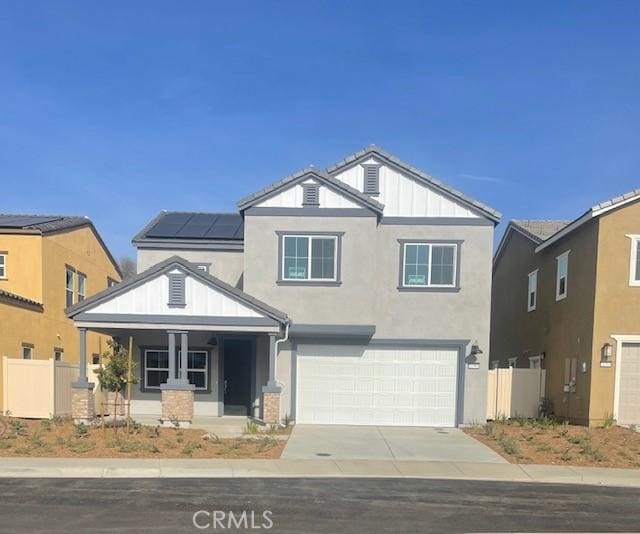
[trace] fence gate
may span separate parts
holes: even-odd
[[[517,417],[536,418],[539,414],[541,400],[544,396],[546,373],[544,369],[525,369],[509,368],[507,369],[493,369],[488,371],[487,419],[492,420],[502,418],[513,418]]]

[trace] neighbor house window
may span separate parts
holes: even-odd
[[[34,346],[30,344],[23,344],[22,347],[22,359],[29,360],[33,359],[33,352]]]
[[[458,245],[454,243],[420,243],[404,242],[402,248],[402,286],[410,288],[456,288]]]
[[[208,263],[196,263],[195,265],[197,269],[208,274],[209,274],[209,270],[210,264]]]
[[[66,307],[73,305],[74,301],[74,287],[75,283],[74,279],[75,277],[75,273],[73,269],[67,267],[65,270],[65,275],[66,279],[65,283],[66,297]]]
[[[539,355],[535,356],[529,357],[529,363],[530,369],[541,369],[542,367],[542,361],[543,357],[542,355]]]
[[[568,270],[568,256],[570,251],[567,251],[562,254],[556,258],[557,262],[556,292],[556,300],[560,300],[566,298],[567,294]]]
[[[527,310],[532,311],[536,309],[537,299],[537,278],[538,270],[535,270],[528,275],[528,291]]]
[[[111,278],[112,277],[107,277],[107,288],[110,288],[114,286],[118,283],[116,280]]]
[[[145,387],[149,389],[159,389],[161,384],[166,383],[169,375],[169,359],[168,350],[157,350],[145,350]],[[207,351],[188,351],[187,372],[189,383],[194,385],[196,390],[206,390],[208,386],[208,355]],[[179,373],[180,354],[177,350],[176,359],[176,369]]]
[[[0,279],[6,279],[7,277],[7,253],[5,252],[0,252]]]
[[[511,357],[513,358],[508,358],[508,367],[511,368],[516,368],[517,366],[517,357]]]
[[[631,245],[629,285],[632,286],[640,286],[640,235],[627,235],[631,240]]]
[[[82,273],[78,273],[77,276],[78,276],[77,299],[78,303],[86,299],[86,283],[87,279],[86,275]]]
[[[338,261],[338,242],[339,236],[320,235],[316,236],[304,235],[282,235],[281,280],[286,281],[306,281],[333,282],[337,281]]]
[[[54,360],[58,362],[61,362],[63,358],[63,349],[59,348],[55,348],[54,351]]]

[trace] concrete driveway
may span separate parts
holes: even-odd
[[[503,458],[486,446],[455,428],[396,427],[374,426],[304,425],[296,425],[282,455],[283,459],[322,459],[393,460],[413,460],[430,461],[508,463]]]

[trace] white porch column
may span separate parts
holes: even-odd
[[[95,416],[95,403],[93,390],[94,383],[89,382],[87,377],[86,352],[86,341],[87,329],[81,327],[79,330],[79,369],[78,380],[71,385],[72,389],[72,417],[76,424],[82,423],[87,424],[91,422]]]
[[[78,329],[79,331],[79,367],[78,384],[88,384],[87,372],[86,353],[86,345],[87,329],[82,327]]]
[[[175,332],[169,330],[168,335],[168,363],[169,371],[167,383],[173,383],[176,379],[176,353]]]

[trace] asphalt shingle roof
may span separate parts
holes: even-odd
[[[511,223],[519,229],[529,235],[531,238],[539,243],[547,239],[568,225],[572,221],[564,220],[512,220]]]
[[[42,308],[43,304],[36,301],[16,294],[5,290],[0,289],[0,296],[10,300]]]
[[[75,227],[91,224],[91,220],[89,218],[82,216],[41,215],[7,214],[0,214],[0,229],[6,228],[21,229],[31,229],[38,230],[44,233],[52,232]]]

